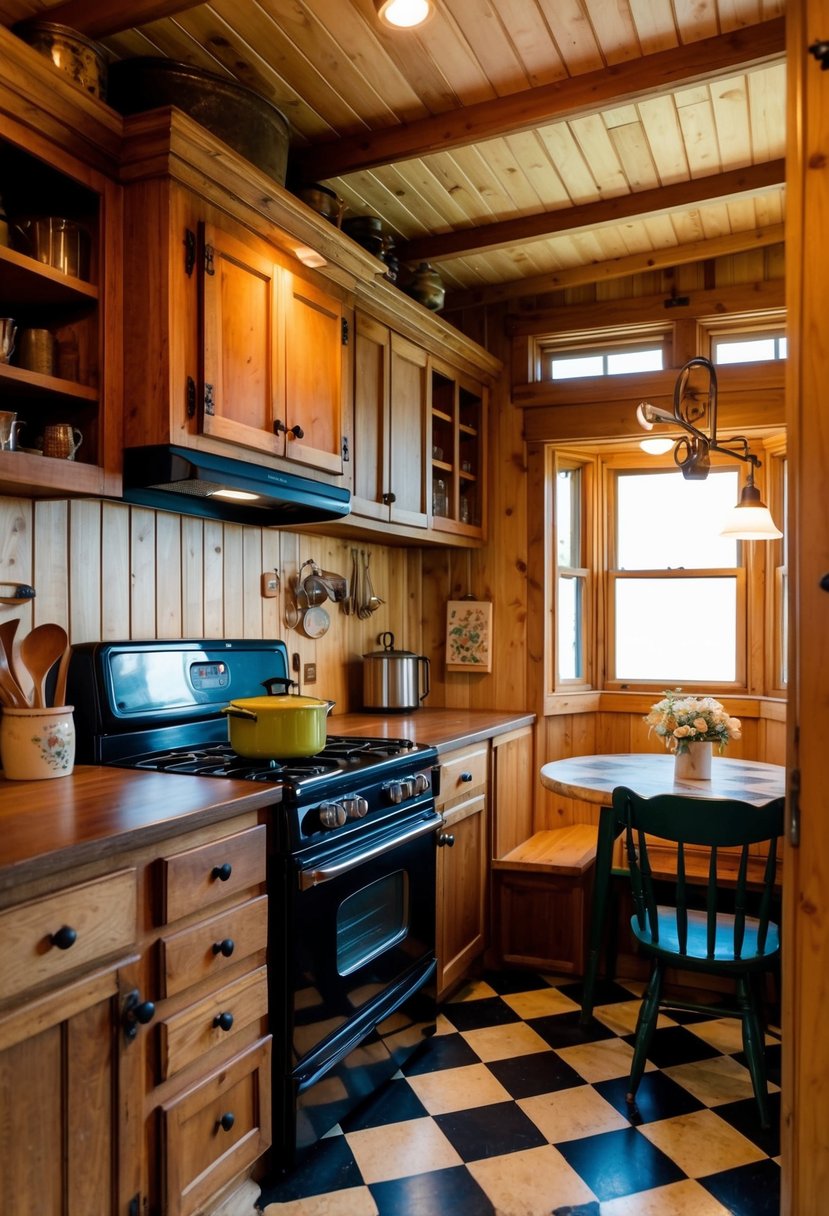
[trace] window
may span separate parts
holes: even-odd
[[[557,380],[614,375],[659,370],[664,367],[664,352],[662,344],[652,341],[643,345],[617,345],[600,348],[595,347],[555,352],[547,351],[547,379]]]
[[[575,681],[584,682],[586,678],[586,630],[588,571],[586,564],[584,538],[584,467],[563,462],[557,466],[555,488],[556,540],[555,585],[556,657],[556,684]]]
[[[713,337],[711,341],[712,362],[719,365],[778,360],[785,359],[787,354],[787,341],[784,333],[780,331],[760,334],[754,333],[741,336],[733,334]]]

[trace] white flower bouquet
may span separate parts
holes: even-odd
[[[655,733],[663,739],[665,746],[678,753],[686,752],[691,742],[715,742],[718,746],[718,751],[722,754],[729,740],[741,738],[741,723],[739,719],[728,715],[720,702],[711,697],[683,696],[681,688],[666,691],[662,700],[654,704],[644,720]]]

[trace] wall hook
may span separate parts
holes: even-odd
[[[4,588],[12,588],[11,594],[0,594],[0,603],[9,604],[18,604],[27,602],[35,598],[36,594],[35,588],[30,585],[10,582],[0,582],[0,592]]]

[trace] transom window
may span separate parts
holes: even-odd
[[[778,360],[787,358],[787,340],[785,334],[781,331],[774,333],[736,335],[734,334],[711,337],[712,362],[721,365]]]
[[[664,353],[663,346],[654,342],[640,345],[619,345],[585,348],[566,351],[547,352],[547,378],[554,380],[607,376],[659,370],[664,367]]]

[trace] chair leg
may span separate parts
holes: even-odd
[[[760,1117],[760,1124],[763,1129],[768,1129],[770,1125],[764,1039],[762,1026],[758,1012],[755,995],[750,976],[739,976],[737,982],[737,992],[741,1015],[743,1044]]]
[[[644,1071],[648,1053],[657,1021],[663,981],[663,969],[660,961],[655,959],[646,993],[643,996],[636,1027],[636,1038],[626,1101],[632,1104]]]

